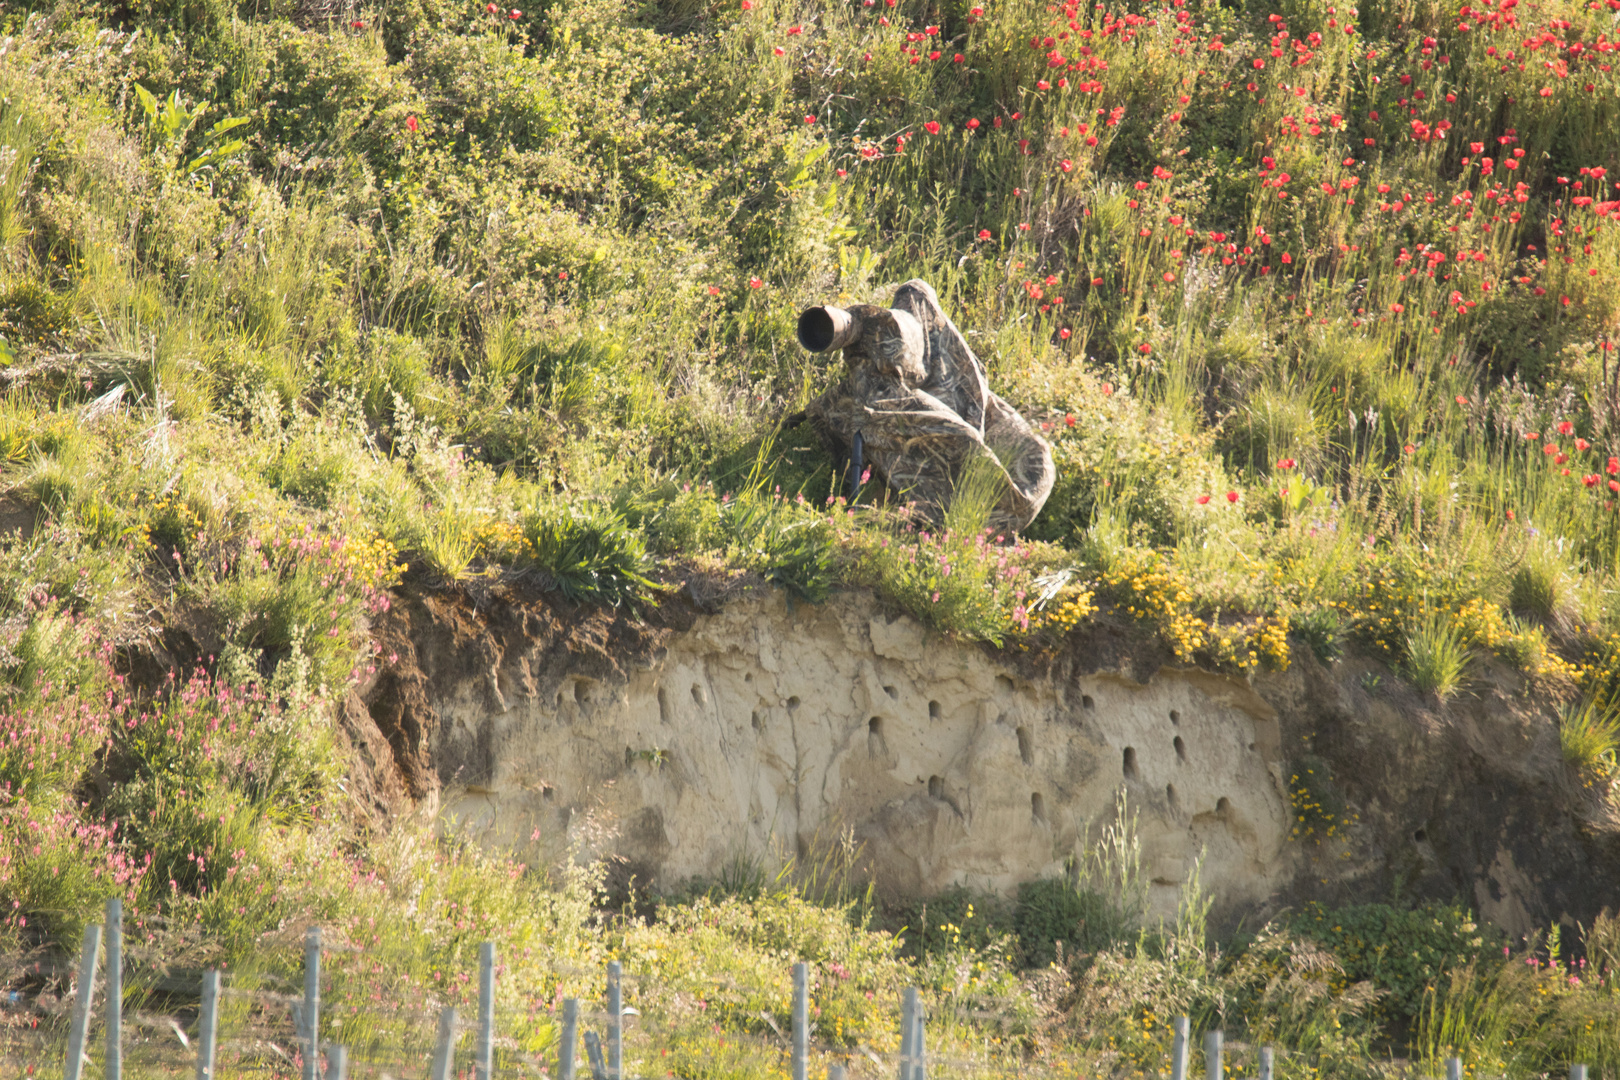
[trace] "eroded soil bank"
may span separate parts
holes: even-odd
[[[1246,679],[1181,667],[1128,627],[1096,623],[1051,656],[951,643],[857,590],[811,606],[762,587],[718,606],[673,598],[645,621],[506,586],[481,595],[424,591],[405,595],[378,628],[391,660],[345,710],[368,796],[394,813],[436,813],[490,844],[541,860],[576,842],[599,844],[606,824],[625,871],[652,888],[717,874],[739,857],[771,860],[816,849],[851,828],[880,891],[891,899],[927,895],[956,884],[1004,892],[1033,877],[1053,874],[1110,820],[1121,787],[1137,812],[1153,907],[1167,914],[1198,856],[1221,923],[1248,922],[1304,900],[1462,899],[1511,934],[1589,916],[1620,898],[1620,844],[1562,763],[1555,724],[1516,679],[1486,668],[1466,693],[1443,707],[1410,693],[1381,665],[1352,657],[1327,669],[1300,648],[1289,671]],[[1332,838],[1294,838],[1301,821]]]

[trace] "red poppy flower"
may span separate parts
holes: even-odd
[[[1069,428],[1073,428],[1076,424],[1076,417],[1072,414],[1066,414],[1065,419],[1065,423]]]
[[[414,114],[408,116],[406,120],[405,125],[410,132],[415,132],[419,130],[419,123],[417,118]]]
[[[1152,351],[1152,346],[1148,343],[1143,343],[1138,347],[1138,351],[1143,355],[1149,355]]]
[[[1211,496],[1206,494],[1198,496],[1196,501],[1200,505],[1207,505],[1211,500]]]
[[[1235,504],[1239,499],[1239,494],[1236,490],[1226,492],[1226,497],[1229,503]]]
[[[1068,340],[1071,336],[1071,330],[1066,327],[1060,329],[1059,334],[1061,340]]]
[[[923,126],[926,132],[931,135],[936,135],[940,132],[941,128],[940,124],[935,121],[926,121]]]
[[[1296,460],[1292,458],[1282,458],[1277,461],[1277,467],[1285,471],[1290,470],[1295,468],[1297,464]]]
[[[992,235],[989,229],[981,229],[978,234],[978,239],[981,241],[987,241],[992,239]]]
[[[1599,482],[1600,478],[1597,474],[1589,474],[1582,477],[1582,482],[1585,487],[1592,488]]]
[[[1560,434],[1567,436],[1572,434],[1573,430],[1573,423],[1567,420],[1557,424],[1557,429]]]
[[[755,290],[762,288],[764,284],[762,280],[757,277],[751,276],[748,281],[748,287]]]
[[[522,11],[518,9],[512,9],[509,13],[509,18],[514,21],[519,20],[522,16]]]

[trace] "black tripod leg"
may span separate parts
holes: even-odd
[[[847,487],[850,503],[855,502],[861,491],[864,468],[863,457],[864,440],[861,432],[857,431],[853,436],[849,461],[849,471],[846,478]]]

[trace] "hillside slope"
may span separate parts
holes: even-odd
[[[486,604],[511,589],[634,641],[753,587],[817,621],[863,597],[974,654],[1074,672],[1192,670],[1296,712],[1335,787],[1286,795],[1293,821],[1279,857],[1296,861],[1347,805],[1380,840],[1325,899],[1385,902],[1373,955],[1432,929],[1447,945],[1397,980],[1344,939],[1207,952],[1198,891],[1183,888],[1174,931],[1146,928],[1121,862],[1107,862],[1109,905],[1060,881],[1019,909],[1032,952],[959,933],[908,968],[882,939],[796,899],[748,899],[709,959],[769,968],[776,901],[864,964],[862,994],[923,971],[946,997],[961,962],[1018,1003],[997,1054],[1074,1051],[1075,1068],[1151,1069],[1164,1050],[1139,1025],[1195,1006],[1269,1038],[1277,956],[1309,984],[1289,1039],[1303,1068],[1375,1068],[1374,1045],[1442,1058],[1474,994],[1528,995],[1488,1036],[1481,1067],[1531,1076],[1576,1053],[1615,1062],[1612,982],[1519,984],[1466,914],[1408,910],[1410,897],[1457,898],[1515,929],[1568,913],[1584,925],[1516,944],[1541,980],[1603,964],[1620,774],[1620,467],[1617,0],[1499,0],[1489,3],[1000,3],[558,0],[534,11],[456,1],[108,2],[0,6],[0,884],[10,955],[70,942],[116,888],[164,947],[282,972],[298,962],[288,928],[321,919],[384,952],[399,986],[429,988],[481,932],[522,948],[551,939],[576,973],[523,965],[502,992],[540,1003],[610,951],[672,948],[692,908],[602,933],[597,847],[538,871],[387,815],[431,794],[439,768],[472,751],[430,744],[438,685],[381,705],[377,695],[454,660],[408,661],[423,608]],[[872,484],[849,506],[834,462],[789,416],[836,377],[836,363],[793,344],[795,314],[809,304],[880,302],[913,276],[931,282],[1005,396],[1051,441],[1058,485],[1025,537],[990,536],[969,506],[935,524]],[[1055,940],[1076,945],[1063,983],[1021,983],[1013,957],[1046,957]],[[889,1024],[847,984],[851,1032]],[[1396,1005],[1342,996],[1364,976]],[[726,1021],[755,1032],[764,998]],[[340,973],[358,1001],[375,972]],[[964,1012],[963,1047],[991,1038]],[[17,986],[59,985],[18,965]]]

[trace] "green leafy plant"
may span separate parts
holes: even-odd
[[[535,501],[521,519],[523,564],[545,572],[569,599],[615,607],[626,605],[632,608],[651,602],[661,587],[649,577],[655,567],[640,536],[628,527],[621,516],[604,506],[561,504],[541,498]]]
[[[1606,783],[1620,773],[1620,710],[1604,698],[1592,695],[1576,705],[1566,706],[1561,714],[1559,724],[1559,740],[1564,759],[1586,778],[1588,783]]]
[[[1350,982],[1367,981],[1382,994],[1376,1009],[1384,1015],[1415,1022],[1422,1013],[1434,986],[1450,972],[1460,970],[1500,950],[1494,934],[1480,926],[1468,909],[1455,905],[1428,904],[1408,910],[1385,904],[1361,904],[1331,909],[1311,902],[1288,920],[1290,928],[1328,948]]]
[[[1463,684],[1471,659],[1470,653],[1456,624],[1443,614],[1430,612],[1408,631],[1405,642],[1405,670],[1418,689],[1433,693],[1441,702],[1456,694]]]
[[[833,583],[833,560],[835,552],[833,533],[825,516],[783,501],[779,496],[752,494],[722,503],[718,519],[732,546],[732,551],[742,564],[758,570],[768,580],[789,589],[806,600],[818,602],[826,598]]]
[[[1338,612],[1330,607],[1323,606],[1297,613],[1290,619],[1290,630],[1304,640],[1318,660],[1325,665],[1332,665],[1344,655],[1344,630]]]

